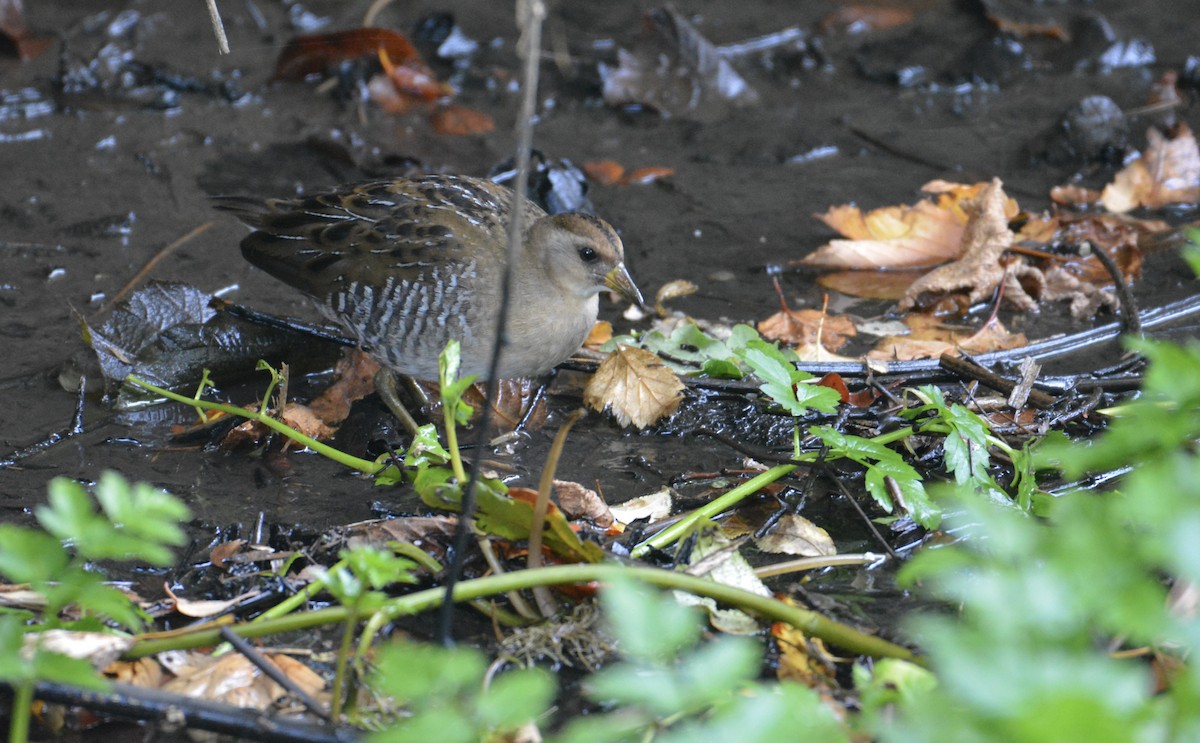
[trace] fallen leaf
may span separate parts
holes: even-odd
[[[219,570],[227,570],[226,562],[233,556],[239,553],[246,542],[244,539],[235,539],[218,544],[211,549],[209,555],[209,560],[212,565]]]
[[[620,185],[646,185],[674,175],[674,169],[669,167],[661,166],[646,166],[626,173],[621,179]]]
[[[924,294],[941,294],[966,290],[969,305],[978,302],[992,294],[1003,284],[1003,300],[1021,310],[1031,310],[1038,304],[1019,281],[1023,278],[1041,279],[1040,273],[1018,261],[1007,266],[1001,263],[1001,257],[1013,244],[1014,236],[1008,225],[1006,210],[1009,200],[1003,190],[1001,181],[997,178],[972,202],[971,215],[962,238],[963,256],[954,262],[933,270],[913,283],[897,306],[902,311],[912,308]]]
[[[1157,209],[1169,204],[1182,203],[1194,204],[1200,199],[1200,149],[1193,134],[1186,124],[1180,122],[1169,139],[1152,126],[1147,132],[1148,144],[1141,157],[1125,167],[1103,191],[1100,202],[1111,212],[1123,213],[1138,207]]]
[[[603,186],[613,186],[619,184],[625,172],[624,166],[612,160],[584,162],[582,167],[588,178]]]
[[[1011,334],[994,315],[977,330],[945,325],[934,316],[918,313],[910,313],[904,317],[905,324],[913,330],[908,336],[889,336],[882,338],[868,354],[866,358],[889,361],[939,358],[944,352],[958,357],[964,351],[975,354],[1021,347],[1029,344],[1025,335],[1020,333]]]
[[[53,629],[45,631],[24,633],[22,653],[31,655],[35,650],[39,650],[64,655],[89,662],[94,668],[101,669],[107,666],[118,658],[133,645],[133,638],[108,633]]]
[[[618,48],[618,66],[601,65],[602,94],[606,103],[615,106],[638,105],[647,107],[664,115],[689,115],[703,119],[720,115],[727,106],[744,107],[759,102],[758,94],[708,40],[695,27],[671,7],[650,10],[645,16],[644,29],[634,52]]]
[[[465,136],[483,134],[494,131],[495,127],[494,120],[486,113],[455,104],[449,104],[437,107],[430,118],[431,124],[436,133],[449,136]]]
[[[897,301],[902,297],[909,286],[925,272],[921,270],[843,270],[823,274],[817,278],[817,283],[824,288],[854,297],[869,299]]]
[[[287,695],[286,691],[267,676],[244,656],[239,654],[227,654],[215,659],[198,653],[187,654],[188,662],[171,669],[178,675],[162,686],[164,691],[201,699],[220,702],[244,708],[265,710]],[[302,663],[282,654],[272,654],[267,657],[289,679],[312,696],[318,696],[325,686],[321,677]]]
[[[1054,186],[1050,192],[1050,197],[1056,204],[1072,206],[1088,206],[1098,203],[1101,198],[1101,192],[1096,190],[1073,184]]]
[[[618,423],[623,426],[631,424],[643,428],[671,414],[680,405],[684,386],[677,376],[653,353],[634,347],[620,345],[603,361],[584,389],[584,402],[597,411],[611,410]]]
[[[1044,36],[1066,42],[1071,40],[1071,36],[1058,19],[1039,3],[1017,2],[1010,0],[982,0],[985,15],[1001,32],[1021,38],[1036,36]]]
[[[0,0],[0,55],[16,57],[22,61],[29,61],[41,55],[50,45],[51,38],[31,36],[25,20],[22,0]]]
[[[779,653],[779,660],[776,670],[777,678],[782,681],[788,681],[819,689],[836,688],[836,657],[830,652],[819,638],[808,636],[800,629],[786,623],[776,622],[771,625],[771,635],[775,638]],[[785,596],[780,599],[792,606],[796,603]]]
[[[576,482],[560,480],[553,480],[554,491],[559,507],[568,518],[575,519],[587,519],[603,529],[613,524],[614,518],[609,506],[597,492]]]
[[[781,311],[758,323],[757,328],[760,334],[768,340],[776,340],[795,346],[805,346],[818,344],[833,352],[845,345],[857,332],[854,323],[845,315],[829,315],[819,310],[810,309],[792,310],[785,306]]]
[[[913,9],[905,7],[891,7],[872,5],[855,4],[843,6],[822,18],[818,24],[822,34],[842,33],[851,35],[894,28],[910,23],[914,17]]]
[[[374,379],[380,368],[379,362],[360,350],[342,355],[334,370],[334,381],[315,399],[309,403],[309,407],[314,415],[327,426],[336,429],[348,417],[353,404],[375,391]]]
[[[153,657],[144,657],[131,661],[115,661],[103,668],[102,672],[105,676],[114,681],[144,688],[157,688],[161,686],[164,676],[162,668]]]
[[[597,349],[604,344],[613,338],[613,327],[611,323],[605,320],[599,320],[594,325],[592,329],[582,345],[591,349]]]
[[[650,524],[666,518],[670,515],[673,505],[673,493],[670,488],[664,487],[659,490],[645,495],[629,499],[621,503],[610,506],[610,510],[617,522],[623,525],[627,525],[639,519],[647,519]]]
[[[677,279],[665,283],[656,291],[654,304],[655,310],[661,318],[666,316],[670,313],[665,306],[666,302],[673,299],[692,295],[698,291],[698,286],[692,282],[682,279]]]
[[[783,515],[768,533],[755,539],[756,546],[763,552],[789,554],[812,557],[818,556],[835,555],[837,551],[832,539],[827,531],[800,515],[788,513]]]
[[[937,265],[960,255],[964,223],[951,211],[939,208],[930,200],[923,200],[912,206],[893,206],[880,208],[864,214],[858,207],[849,205],[832,207],[825,213],[816,217],[848,238],[832,240],[801,260],[804,264],[828,268],[855,269],[909,268]]]

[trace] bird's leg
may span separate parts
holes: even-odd
[[[415,439],[419,429],[418,425],[405,406],[401,403],[397,394],[396,383],[396,376],[389,368],[381,367],[374,377],[376,390],[385,404],[394,415]],[[405,377],[411,384],[411,378]]]

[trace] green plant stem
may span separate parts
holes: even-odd
[[[331,693],[331,705],[330,718],[335,724],[340,720],[344,702],[348,663],[352,649],[354,631],[359,617],[357,607],[347,607],[347,614],[343,624],[343,629],[341,641],[337,655],[335,670]]]
[[[29,726],[34,693],[34,683],[29,679],[12,684],[14,693],[10,713],[10,732],[8,740],[12,743],[25,743],[28,738]]]
[[[198,400],[184,396],[156,386],[131,375],[126,378],[126,382],[171,400],[206,410],[218,411],[252,420],[280,433],[312,450],[349,468],[372,475],[378,474],[388,466],[352,456],[305,435],[279,421],[264,414],[227,404]]]
[[[676,522],[636,546],[631,553],[632,558],[639,558],[653,548],[663,548],[690,533],[700,521],[712,519],[718,514],[732,507],[759,490],[793,472],[799,465],[795,463],[775,466],[739,485],[705,505],[691,512]]]
[[[442,400],[447,445],[445,449],[449,452],[452,471],[456,480],[463,489],[467,488],[467,478],[457,440],[457,427],[453,412],[456,406],[457,400],[451,401]],[[467,497],[464,492],[464,502]]]
[[[710,519],[736,505],[741,501],[764,487],[771,484],[794,471],[801,464],[814,462],[818,456],[817,452],[808,452],[794,458],[795,463],[778,465],[737,486],[730,491],[688,514],[675,523],[636,546],[631,553],[632,557],[639,558],[652,548],[661,549],[690,533],[698,522]],[[908,437],[914,433],[912,427],[906,427],[879,435],[873,440],[885,445]],[[834,456],[830,459],[841,457]]]
[[[922,660],[906,648],[833,621],[817,613],[723,584],[677,572],[648,567],[635,567],[612,564],[577,564],[555,566],[479,578],[457,584],[453,593],[454,601],[466,601],[515,590],[525,590],[537,585],[553,585],[611,580],[626,577],[664,588],[682,590],[752,612],[766,620],[783,622],[850,652],[881,658],[896,658],[922,664]],[[248,639],[344,622],[352,612],[344,606],[291,615],[268,621],[233,626],[234,631]],[[208,627],[166,638],[138,639],[124,657],[139,658],[168,650],[209,646],[220,642],[219,629]],[[391,600],[368,624],[385,623],[402,616],[417,614],[439,606],[445,595],[444,588],[434,587]]]

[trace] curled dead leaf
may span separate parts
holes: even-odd
[[[1180,123],[1169,139],[1152,126],[1147,132],[1148,144],[1141,157],[1124,168],[1102,192],[1101,202],[1108,211],[1121,213],[1140,207],[1155,209],[1174,203],[1196,203],[1200,198],[1200,149],[1194,135],[1186,124]]]
[[[674,412],[682,401],[682,391],[684,386],[675,373],[652,352],[629,346],[619,345],[602,363],[588,383],[584,392],[584,403],[598,411],[610,410],[621,426],[632,424],[639,428],[644,428]]]
[[[837,554],[837,550],[828,532],[802,516],[788,513],[784,515],[768,533],[755,539],[756,546],[764,552],[789,554],[812,557]]]
[[[933,270],[913,283],[898,304],[901,311],[914,307],[925,294],[942,294],[967,290],[968,303],[978,302],[991,295],[1003,283],[1003,299],[1018,309],[1029,311],[1038,304],[1021,283],[1021,278],[1041,281],[1041,273],[1018,261],[1006,266],[1000,259],[1013,243],[1015,234],[1009,229],[1007,209],[1010,200],[1004,192],[1000,179],[996,178],[968,205],[970,216],[962,237],[963,255],[956,261]]]

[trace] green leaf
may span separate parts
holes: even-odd
[[[625,656],[648,661],[674,658],[680,650],[695,643],[701,633],[701,619],[694,609],[682,605],[669,594],[653,591],[646,587],[635,583],[614,581],[603,590],[601,598],[607,620]]]
[[[0,524],[0,572],[10,583],[30,583],[36,588],[59,577],[69,564],[69,557],[59,540],[45,533],[7,524]]]
[[[900,454],[873,440],[840,432],[828,426],[815,426],[808,429],[809,434],[822,440],[828,448],[830,456],[849,458],[866,468],[864,484],[868,492],[889,514],[895,506],[887,485],[888,478],[895,482],[907,513],[918,523],[927,528],[936,528],[940,520],[941,511],[930,499],[925,490],[920,475]]]
[[[511,729],[531,721],[546,712],[554,700],[556,685],[554,677],[540,669],[530,668],[505,672],[492,681],[478,702],[477,713],[482,724],[490,729]]]
[[[796,357],[794,353],[783,351],[776,346],[756,338],[747,341],[737,355],[763,383],[760,388],[771,400],[793,415],[800,416],[811,410],[833,413],[841,399],[834,389],[803,383],[814,378],[809,374],[795,367]]]
[[[377,656],[375,670],[371,677],[372,685],[402,703],[420,703],[430,699],[448,699],[464,694],[475,695],[481,687],[486,669],[486,662],[479,651],[465,647],[449,648],[405,642],[393,642],[383,647]]]

